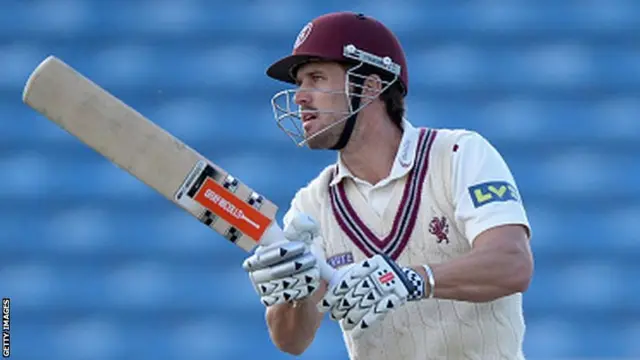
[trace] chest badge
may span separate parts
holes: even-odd
[[[437,239],[437,243],[443,243],[441,242],[449,243],[448,233],[449,231],[449,225],[447,219],[443,216],[439,217],[433,217],[430,223],[429,228],[429,232],[434,235]]]

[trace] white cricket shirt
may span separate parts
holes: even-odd
[[[500,153],[482,136],[474,132],[468,132],[457,142],[457,149],[452,149],[452,180],[454,199],[456,205],[456,218],[463,223],[468,230],[466,234],[471,244],[479,233],[491,227],[497,220],[494,216],[505,217],[513,217],[517,224],[527,217],[524,210],[520,203],[502,203],[496,215],[496,207],[487,206],[480,208],[475,207],[469,195],[468,189],[473,185],[490,181],[505,181],[511,184],[515,184],[514,178],[511,172]],[[393,181],[405,176],[413,167],[416,155],[415,151],[417,144],[419,132],[409,121],[404,120],[403,125],[404,131],[397,154],[390,174],[375,185],[354,176],[338,156],[337,164],[338,172],[330,184],[336,184],[344,178],[351,178],[359,191],[374,211],[379,215],[387,208],[391,197]]]
[[[529,229],[529,224],[513,177],[498,151],[480,135],[472,131],[441,129],[418,129],[405,122],[403,135],[390,175],[374,186],[354,177],[340,161],[326,168],[306,186],[297,192],[284,219],[285,228],[294,212],[304,212],[319,221],[321,234],[316,241],[330,265],[337,268],[362,261],[376,253],[384,253],[401,266],[441,263],[468,254],[477,235],[488,228],[508,224],[521,224]],[[522,309],[522,294],[517,293],[490,302],[476,303],[439,299],[431,299],[408,303],[392,312],[382,322],[358,339],[354,339],[349,332],[342,332],[351,360],[499,359],[523,360],[522,345],[525,327]]]

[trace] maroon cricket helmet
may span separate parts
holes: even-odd
[[[268,68],[266,73],[270,77],[288,83],[295,84],[295,73],[298,67],[312,60],[333,61],[344,63],[357,63],[363,61],[375,68],[385,70],[391,75],[397,75],[404,95],[408,93],[408,75],[405,54],[396,36],[383,24],[377,20],[360,14],[349,12],[337,12],[323,15],[312,20],[300,31],[295,42],[292,54],[277,61]],[[360,56],[349,56],[356,54]]]

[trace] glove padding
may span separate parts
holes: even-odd
[[[377,255],[360,263],[353,265],[341,274],[341,278],[331,287],[327,291],[325,295],[318,305],[319,312],[329,312],[331,319],[339,321],[345,330],[351,331],[354,338],[361,336],[364,332],[375,324],[381,322],[388,313],[405,304],[409,299],[410,295],[418,292],[413,281],[408,278],[407,273],[397,265],[394,261],[383,255]]]
[[[317,262],[318,250],[314,248],[313,242],[317,239],[319,232],[317,225],[312,218],[304,214],[295,215],[284,231],[285,239],[276,243],[266,246],[257,248],[255,253],[243,262],[243,268],[248,272],[255,289],[261,298],[261,302],[267,307],[287,302],[291,302],[304,299],[313,294],[320,284],[320,272]]]

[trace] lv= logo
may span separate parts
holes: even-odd
[[[478,184],[468,188],[473,204],[477,208],[490,203],[495,202],[519,201],[519,197],[515,186],[505,181],[495,181],[493,182],[489,182]]]

